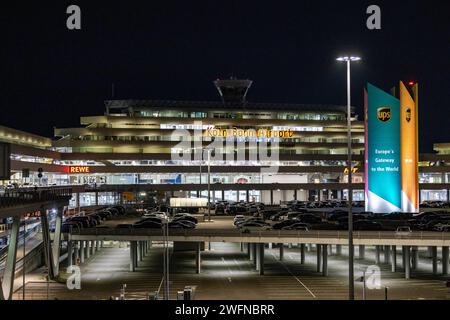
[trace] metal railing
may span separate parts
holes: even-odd
[[[0,208],[10,207],[19,205],[36,203],[48,201],[69,200],[72,196],[72,188],[55,187],[53,188],[44,188],[34,189],[30,188],[6,190],[4,193],[0,194]]]
[[[236,237],[251,237],[268,238],[272,237],[283,238],[298,238],[321,239],[348,239],[348,232],[344,231],[321,231],[317,230],[305,231],[277,230],[255,231],[246,232],[236,229],[170,229],[169,236],[172,237]],[[354,231],[354,239],[377,239],[381,240],[386,239],[395,239],[399,240],[403,239],[412,240],[450,240],[450,232],[411,232],[406,234],[394,231]],[[146,236],[163,237],[163,231],[159,229],[129,228],[88,228],[90,229],[72,230],[71,235],[102,236]]]

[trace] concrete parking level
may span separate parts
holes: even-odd
[[[211,243],[211,250],[205,245],[206,250],[201,253],[201,273],[196,275],[195,252],[171,252],[169,286],[171,299],[176,299],[176,292],[187,286],[196,286],[196,300],[207,299],[225,300],[232,299],[294,300],[335,299],[347,299],[347,251],[344,246],[338,255],[335,245],[328,257],[328,277],[317,271],[317,254],[314,246],[306,246],[305,263],[300,264],[300,249],[295,245],[290,246],[285,243],[282,262],[279,256],[280,250],[274,246],[265,250],[264,275],[259,275],[252,260],[249,259],[245,245],[242,252],[239,243]],[[108,299],[112,296],[119,297],[122,285],[126,284],[125,299],[146,299],[149,292],[159,291],[161,298],[164,292],[162,284],[163,272],[163,247],[154,243],[134,272],[130,272],[130,251],[128,243],[111,242],[91,256],[81,267],[81,290],[68,290],[65,284],[42,282],[43,269],[27,276],[26,299]],[[406,281],[402,268],[401,255],[397,255],[398,265],[397,272],[391,272],[391,268],[382,258],[378,265],[381,270],[381,278],[380,289],[367,289],[366,294],[367,299],[385,299],[385,287],[388,287],[388,299],[450,299],[450,292],[446,285],[447,277],[430,274],[431,263],[426,248],[420,248],[417,269],[413,270],[410,279]],[[376,254],[373,247],[366,247],[364,259],[358,259],[358,248],[356,248],[355,277],[362,277],[362,271],[376,264]],[[362,282],[356,281],[356,299],[362,299]],[[22,289],[18,288],[13,299],[22,299]]]

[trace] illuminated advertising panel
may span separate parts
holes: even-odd
[[[400,211],[402,207],[401,186],[401,154],[400,131],[400,101],[396,98],[368,83],[367,110],[367,150],[367,187],[366,210],[378,213]]]
[[[88,166],[66,166],[65,168],[65,172],[71,174],[82,174],[91,173],[90,167]]]
[[[402,210],[405,212],[411,212],[415,213],[419,212],[419,199],[418,176],[418,145],[417,126],[418,128],[417,106],[404,84],[400,81],[400,93],[401,121],[401,143],[402,187]]]

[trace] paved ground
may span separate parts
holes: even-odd
[[[306,252],[306,265],[300,265],[299,249],[295,246],[290,249],[286,246],[283,261],[279,261],[277,249],[266,249],[265,260],[265,276],[259,276],[245,252],[241,252],[239,244],[223,243],[213,243],[211,251],[202,252],[202,275],[195,274],[195,257],[193,252],[177,252],[171,255],[170,298],[175,300],[177,291],[189,285],[197,287],[196,299],[215,299],[219,300],[238,299],[286,300],[347,299],[347,255],[344,247],[342,255],[333,254],[328,258],[329,277],[324,277],[316,271],[316,251]],[[122,284],[126,283],[126,299],[146,299],[148,292],[160,290],[162,275],[162,247],[155,244],[134,273],[129,271],[129,249],[125,243],[115,243],[114,247],[104,248],[89,259],[81,268],[81,290],[68,290],[64,284],[52,283],[48,285],[43,282],[43,269],[27,276],[26,299],[56,299],[107,299],[111,296],[119,297]],[[367,299],[384,299],[384,286],[389,287],[388,299],[450,299],[450,291],[445,286],[445,281],[450,279],[438,276],[433,278],[431,274],[431,266],[424,249],[421,253],[419,268],[414,272],[412,280],[404,280],[402,272],[392,273],[389,265],[381,264],[381,290],[367,290]],[[375,260],[373,251],[367,249],[366,260],[357,260],[355,266],[355,276],[360,276],[367,266],[373,265]],[[362,299],[362,283],[356,281],[356,298]],[[14,298],[22,300],[22,290],[18,289]],[[401,257],[398,253],[398,265],[401,266]]]

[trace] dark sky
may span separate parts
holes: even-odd
[[[54,127],[79,126],[79,116],[104,114],[103,100],[110,98],[111,83],[115,83],[116,98],[206,100],[219,100],[212,83],[213,79],[234,76],[253,79],[254,83],[248,95],[250,101],[267,102],[346,104],[345,66],[335,62],[334,58],[344,52],[359,53],[365,60],[352,68],[353,102],[362,117],[363,86],[368,81],[388,91],[399,79],[420,81],[420,152],[431,152],[433,142],[450,141],[450,5],[448,0],[408,1],[404,0],[376,1],[251,1],[247,0],[143,1],[60,1],[23,2],[1,8],[0,85],[1,109],[0,124],[52,137]],[[382,31],[371,31],[366,28],[366,7],[376,3],[382,8]],[[66,7],[77,3],[82,9],[82,31],[69,31],[66,27]]]

